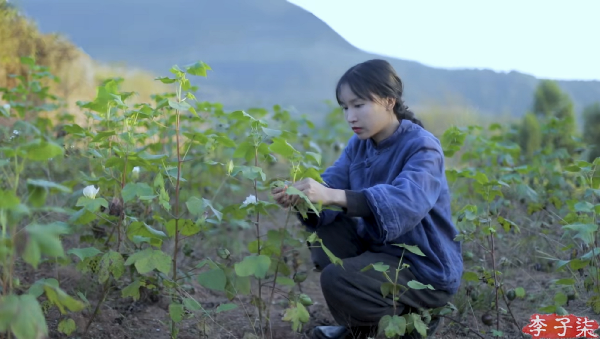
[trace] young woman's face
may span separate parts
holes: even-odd
[[[393,112],[394,100],[383,100],[373,101],[361,99],[354,94],[348,85],[345,84],[340,87],[340,99],[345,117],[350,126],[361,140],[365,140],[371,137],[377,143],[391,135],[396,130],[399,123]]]

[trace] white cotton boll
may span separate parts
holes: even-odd
[[[252,195],[249,195],[244,201],[242,204],[242,206],[246,206],[250,204],[256,204],[257,201],[256,196]]]
[[[96,194],[99,192],[99,187],[97,188],[96,189],[94,185],[92,185],[85,187],[83,190],[83,195],[91,199],[95,199]]]

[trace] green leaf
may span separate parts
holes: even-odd
[[[73,254],[77,256],[80,260],[83,260],[87,258],[96,256],[98,254],[102,253],[101,251],[94,247],[87,247],[85,248],[77,248],[71,249],[66,253],[69,254]]]
[[[124,264],[124,260],[121,254],[113,250],[109,250],[108,252],[103,255],[99,263],[100,267],[99,268],[98,279],[100,283],[105,283],[109,278],[111,274],[115,279],[119,279],[125,270]]]
[[[154,193],[153,189],[148,184],[144,183],[133,183],[131,182],[126,184],[121,193],[124,203],[126,203],[133,200],[136,196],[139,197],[152,196]]]
[[[513,222],[500,216],[498,216],[497,220],[502,226],[505,232],[509,233],[511,229],[515,231],[516,233],[520,233],[520,228]]]
[[[295,285],[295,281],[292,279],[287,277],[279,276],[278,276],[276,280],[276,283],[282,285],[289,286],[293,286]]]
[[[167,84],[171,84],[177,81],[177,79],[166,77],[158,77],[154,79],[162,82],[163,83]]]
[[[554,295],[555,306],[561,306],[566,304],[568,300],[568,298],[564,293],[560,292],[559,292]]]
[[[580,212],[589,213],[594,212],[594,205],[586,201],[583,201],[576,203],[574,206],[576,212]]]
[[[590,260],[585,260],[577,259],[578,258],[574,259],[569,262],[570,266],[573,270],[578,270],[584,268],[588,266],[590,262]]]
[[[173,99],[169,99],[168,102],[170,107],[180,111],[186,111],[190,109],[191,107],[188,103],[184,101],[178,102]]]
[[[394,293],[394,294],[399,291],[399,286],[393,283],[389,282],[385,282],[381,284],[380,288],[382,295],[383,298],[385,298],[392,293]]]
[[[145,286],[145,283],[137,279],[131,283],[127,286],[121,290],[121,297],[124,298],[131,297],[135,301],[140,299],[140,293],[139,289],[143,286]]]
[[[0,299],[0,331],[11,331],[17,339],[45,338],[48,334],[48,329],[44,314],[37,299],[33,296],[29,294],[24,294],[19,296],[11,294]]]
[[[203,62],[200,61],[193,64],[186,66],[186,72],[191,75],[195,76],[199,76],[206,77],[208,72],[206,71],[211,70],[210,66]]]
[[[557,306],[555,305],[547,305],[549,306],[539,307],[539,311],[545,313],[555,313],[557,308]]]
[[[135,253],[129,257],[125,263],[125,266],[130,266],[128,265],[134,264],[139,274],[144,274],[149,273],[155,269],[167,275],[170,271],[172,262],[170,257],[161,250],[154,250],[150,248],[146,248],[145,250]]]
[[[298,151],[294,149],[292,145],[291,145],[285,140],[278,138],[273,138],[273,142],[269,147],[269,149],[273,152],[281,155],[287,158],[289,158],[299,153]]]
[[[43,285],[45,293],[49,301],[59,308],[61,314],[68,314],[67,309],[71,312],[77,312],[83,310],[86,306],[84,303],[74,298],[58,287],[58,282],[53,279],[47,279]]]
[[[107,140],[110,137],[117,134],[115,130],[110,130],[108,131],[101,131],[94,135],[94,136],[91,141],[92,142],[103,142]]]
[[[454,126],[447,129],[443,134],[441,140],[440,139],[443,149],[445,157],[451,157],[459,151],[463,145],[466,138],[468,134],[457,127]]]
[[[343,267],[343,261],[332,253],[321,241],[321,245],[322,249],[326,254],[331,263],[336,264],[334,265],[339,265]]]
[[[291,303],[290,307],[286,309],[282,320],[288,322],[292,322],[292,330],[297,332],[301,331],[303,324],[308,323],[310,316],[304,305],[301,303]]]
[[[410,288],[419,290],[427,288],[431,290],[436,290],[429,284],[425,285],[415,280],[412,280],[407,283],[407,284]]]
[[[25,154],[25,158],[35,161],[43,161],[60,156],[64,155],[64,149],[59,145],[53,142],[45,141],[38,139],[35,140],[30,142],[23,146],[23,148],[26,152]]]
[[[225,273],[221,268],[215,268],[198,274],[197,279],[198,283],[202,286],[206,288],[218,291],[225,291],[225,287],[227,280]]]
[[[398,336],[404,336],[406,332],[406,319],[397,315],[392,316],[386,315],[380,319],[378,329],[379,327],[379,334],[384,333],[387,338],[392,338]]]
[[[27,185],[31,186],[44,188],[62,192],[66,193],[70,193],[73,191],[68,187],[49,181],[43,180],[27,179]]]
[[[68,336],[72,334],[76,329],[76,325],[74,320],[70,318],[66,318],[59,322],[58,327],[58,331]]]
[[[286,193],[289,195],[297,195],[308,205],[310,209],[316,213],[319,213],[319,211],[310,200],[303,192],[292,186],[291,186],[287,188]]]
[[[410,252],[417,255],[421,256],[425,256],[425,254],[415,245],[397,244],[392,244],[395,246],[402,247],[406,249]]]
[[[305,154],[315,160],[315,161],[320,167],[322,159],[322,158],[321,154],[313,152],[307,151]]]
[[[186,205],[188,210],[191,214],[195,216],[199,216],[203,214],[205,210],[206,206],[205,202],[202,200],[196,197],[192,196],[187,200]]]
[[[570,172],[577,172],[581,171],[581,168],[578,166],[574,164],[568,165],[570,166],[565,167],[565,171]]]
[[[20,204],[20,200],[13,191],[6,191],[0,190],[0,208],[5,209],[12,209],[16,207]]]
[[[194,299],[192,298],[183,298],[182,301],[185,308],[191,311],[198,311],[202,309],[202,307],[200,303]]]
[[[564,278],[556,281],[555,284],[560,285],[573,285],[575,284],[575,280],[571,278]]]
[[[170,317],[175,323],[179,323],[183,320],[184,308],[182,304],[177,304],[173,303],[169,305],[169,313]]]
[[[235,271],[238,276],[244,277],[252,275],[259,279],[264,279],[267,272],[270,266],[271,262],[270,256],[262,255],[251,255],[246,257],[240,262],[235,264]]]
[[[574,238],[578,238],[585,242],[585,244],[590,244],[594,242],[594,235],[598,230],[598,225],[594,224],[575,223],[571,224],[562,226],[563,229],[570,230],[576,232]]]
[[[249,159],[253,158],[255,155],[255,148],[254,144],[248,141],[244,141],[238,145],[237,146],[233,154],[233,158],[243,158],[248,160]]]
[[[214,208],[211,201],[207,199],[204,198],[202,199],[205,205],[205,207],[209,207],[213,213],[217,218],[220,221],[218,222],[222,221],[222,217],[223,215],[221,212]]]
[[[256,119],[244,111],[239,110],[230,113],[229,116],[232,120],[237,120],[241,122],[257,121],[256,120]]]
[[[91,212],[97,212],[100,208],[102,206],[106,208],[110,207],[109,206],[109,203],[103,198],[101,198],[97,197],[93,199],[85,196],[82,196],[78,198],[76,205],[78,207],[83,207],[87,210]]]
[[[127,236],[129,240],[133,241],[136,236],[148,238],[150,239],[150,244],[156,247],[161,247],[163,239],[169,238],[164,232],[155,229],[143,222],[137,221],[135,222],[131,223],[127,229]]]
[[[67,335],[68,336],[72,334],[76,329],[76,325],[74,320],[70,318],[66,318],[59,322],[58,326],[58,330],[59,332]]]
[[[409,314],[411,315],[413,321],[413,325],[417,332],[422,336],[426,336],[427,334],[427,326],[422,320],[419,314],[413,313]]]
[[[389,265],[386,265],[382,263],[384,262],[379,262],[377,263],[371,264],[362,269],[361,268],[361,272],[365,272],[371,269],[373,269],[379,272],[387,272],[389,268]]]
[[[215,312],[218,313],[224,312],[236,309],[239,307],[235,304],[231,303],[227,303],[225,304],[221,304],[217,307]]]
[[[234,176],[241,172],[244,178],[248,179],[249,180],[256,180],[261,179],[259,180],[265,181],[266,179],[266,175],[263,171],[261,167],[253,166],[235,166],[233,170],[231,175]]]
[[[320,183],[323,184],[324,182],[320,174],[315,168],[311,167],[309,168],[308,168],[301,174],[300,178],[311,178]]]
[[[41,259],[42,255],[47,255],[53,257],[64,257],[64,252],[60,238],[60,235],[67,234],[68,232],[68,228],[65,223],[59,222],[45,225],[31,224],[25,227],[25,231],[28,235],[28,239],[22,256],[24,260],[36,269]]]
[[[176,226],[180,234],[184,236],[191,236],[196,234],[201,231],[201,226],[188,219],[179,219],[177,226],[175,219],[171,219],[166,225],[167,234],[171,237],[175,236],[176,230]]]
[[[373,264],[374,271],[375,270],[379,272],[387,272],[389,268],[389,265],[386,265],[381,262],[380,262]]]
[[[465,271],[463,274],[463,278],[465,281],[469,281],[478,282],[480,279],[478,275],[476,273],[468,271]]]

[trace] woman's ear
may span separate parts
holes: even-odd
[[[386,107],[388,111],[393,111],[393,109],[396,103],[396,99],[394,98],[388,98],[386,103],[387,105]]]

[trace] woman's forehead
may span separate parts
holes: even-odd
[[[347,103],[351,103],[360,99],[351,89],[347,84],[345,84],[340,87],[340,100],[343,102]]]

